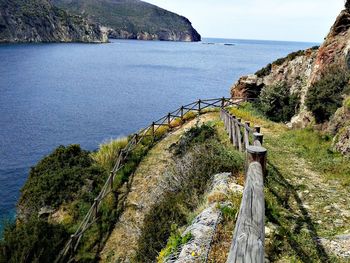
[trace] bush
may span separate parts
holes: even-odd
[[[272,65],[270,62],[267,66],[257,71],[255,74],[256,75],[261,78],[262,77],[264,77],[270,74],[272,69]]]
[[[58,208],[62,203],[71,201],[83,194],[86,199],[91,201],[97,193],[95,188],[103,182],[105,173],[101,168],[92,165],[92,160],[89,155],[90,153],[81,149],[79,145],[71,145],[66,147],[60,146],[52,153],[48,156],[42,159],[35,167],[31,168],[28,179],[21,191],[22,192],[19,203],[19,208],[26,212],[34,215],[39,211],[41,207],[48,206],[54,208]],[[90,189],[84,193],[80,191],[86,184]]]
[[[343,94],[349,92],[349,72],[341,66],[333,66],[323,73],[320,80],[310,87],[306,99],[306,105],[313,114],[315,118],[317,123],[322,123],[330,119],[330,118],[342,104],[343,99],[342,98]]]
[[[54,261],[68,236],[68,234],[62,226],[48,223],[35,217],[33,217],[27,222],[16,226],[15,224],[7,226],[4,232],[4,238],[0,242],[0,262],[11,262],[15,263],[20,262],[54,262]]]
[[[172,146],[174,150],[178,149],[179,151],[174,160],[174,166],[170,168],[169,173],[166,177],[169,180],[163,182],[163,187],[170,190],[162,196],[161,201],[152,208],[150,213],[145,218],[141,236],[139,240],[137,262],[153,262],[157,256],[159,251],[167,245],[167,241],[172,232],[171,227],[174,223],[181,227],[187,224],[188,214],[192,211],[199,205],[213,175],[222,172],[232,171],[234,174],[244,165],[240,155],[237,151],[226,148],[219,140],[216,131],[212,126],[204,125],[193,128],[186,132],[177,144]]]
[[[116,162],[119,155],[120,150],[124,148],[127,144],[129,139],[125,138],[118,138],[120,139],[112,140],[104,144],[101,144],[98,151],[91,154],[92,159],[107,170],[108,171],[112,170]]]
[[[268,86],[263,89],[260,95],[260,101],[258,105],[259,110],[267,117],[273,121],[279,122],[281,121],[285,122],[290,120],[294,116],[298,109],[299,105],[299,96],[296,94],[290,94],[290,90],[284,82],[272,86]]]

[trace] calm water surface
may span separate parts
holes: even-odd
[[[41,158],[59,145],[77,143],[90,150],[96,149],[100,143],[109,139],[129,134],[147,125],[153,120],[182,105],[201,98],[229,96],[230,87],[241,75],[252,73],[273,60],[294,51],[313,46],[313,43],[279,42],[214,39],[203,39],[205,43],[212,42],[217,44],[134,41],[113,41],[109,44],[96,45],[92,44],[48,44],[0,45],[0,218],[14,217],[15,205],[30,168]],[[234,46],[222,45],[233,42]]]

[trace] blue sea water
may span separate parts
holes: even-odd
[[[183,104],[202,98],[229,96],[230,87],[241,75],[253,73],[268,63],[293,51],[310,47],[315,43],[260,41],[221,39],[205,39],[199,43],[190,43],[113,40],[108,44],[32,44],[0,45],[0,218],[14,218],[15,207],[21,188],[26,180],[30,167],[59,145],[81,144],[84,149],[95,150],[101,142],[137,131],[159,117]]]

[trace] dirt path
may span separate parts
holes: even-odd
[[[159,197],[163,191],[161,183],[166,173],[166,169],[172,162],[172,154],[168,149],[173,143],[177,142],[185,130],[197,124],[197,119],[194,119],[168,134],[168,135],[153,147],[138,167],[134,176],[131,190],[127,198],[125,211],[116,225],[101,254],[101,262],[116,262],[117,258],[126,262],[135,255],[137,248],[137,243],[140,236],[144,218],[148,213],[153,205],[159,201]],[[200,117],[201,123],[217,118],[218,113],[208,113]]]
[[[350,197],[349,188],[342,186],[338,180],[328,180],[320,173],[313,170],[310,163],[284,144],[279,135],[269,129],[262,129],[265,136],[265,146],[268,150],[268,156],[270,171],[266,184],[267,192],[266,197],[269,201],[267,206],[268,230],[267,250],[272,261],[281,262],[298,262],[296,260],[303,262],[350,262]],[[276,257],[279,252],[282,257]],[[268,236],[272,229],[273,234]]]

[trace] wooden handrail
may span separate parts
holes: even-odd
[[[263,174],[262,165],[258,162],[252,162],[249,166],[239,214],[234,231],[234,236],[227,261],[227,263],[264,263],[264,240],[265,236],[264,231],[265,206],[264,201],[264,195]]]
[[[67,261],[68,254],[74,254],[84,233],[98,220],[99,212],[102,203],[107,196],[113,189],[113,183],[118,172],[124,167],[124,163],[130,154],[143,140],[145,138],[150,136],[152,138],[152,142],[156,142],[157,138],[156,131],[162,126],[168,126],[171,130],[171,122],[169,122],[169,116],[174,119],[179,117],[182,121],[184,116],[187,112],[196,111],[199,113],[206,107],[201,108],[201,104],[208,104],[207,101],[215,101],[212,103],[208,103],[214,108],[220,108],[222,109],[229,106],[238,106],[242,102],[248,101],[251,99],[241,98],[225,98],[198,100],[189,104],[182,106],[174,111],[169,113],[138,132],[132,136],[125,148],[120,151],[116,162],[110,174],[100,192],[81,223],[79,225],[76,231],[66,243],[64,247],[59,254],[55,261],[56,263],[64,261]]]
[[[239,214],[237,219],[227,263],[264,263],[264,220],[265,216],[264,191],[263,179],[266,172],[266,166],[267,150],[262,146],[263,142],[263,135],[259,126],[251,128],[249,122],[242,123],[241,119],[237,118],[229,113],[223,107],[220,112],[220,116],[224,123],[224,126],[230,138],[231,143],[239,150],[246,152],[246,162],[245,185]],[[249,137],[252,137],[252,143],[250,143]]]

